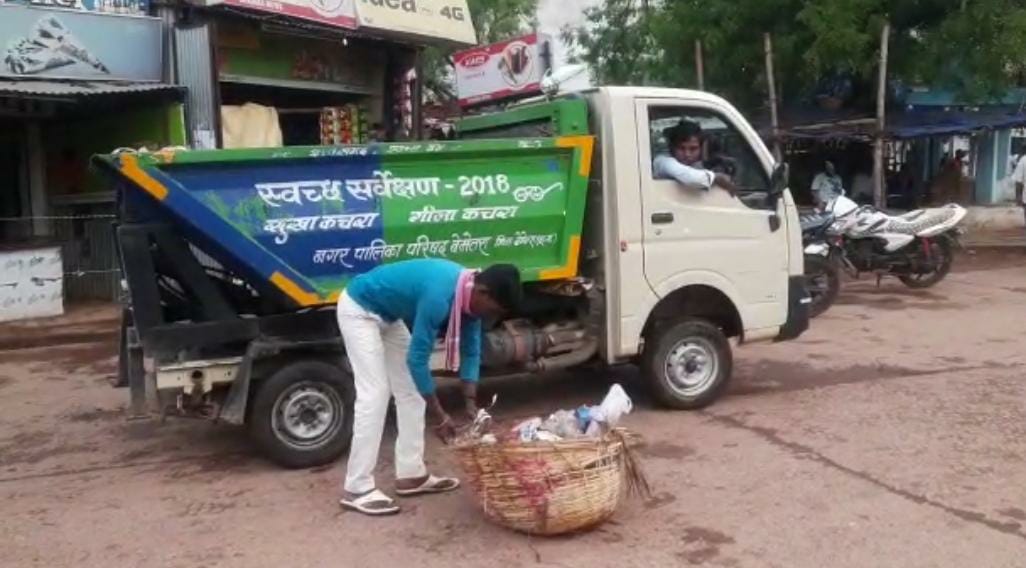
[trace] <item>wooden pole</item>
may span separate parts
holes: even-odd
[[[886,208],[886,190],[884,180],[884,136],[886,112],[886,95],[889,40],[890,26],[889,22],[885,22],[881,35],[877,103],[877,129],[874,147],[874,170],[873,174],[874,190],[874,203],[877,208]]]
[[[764,44],[766,68],[768,90],[771,115],[771,120],[773,140],[773,149],[777,162],[782,162],[782,153],[780,144],[779,133],[778,101],[776,91],[773,58],[772,38],[770,33],[764,33]]]
[[[697,81],[699,90],[705,90],[704,63],[704,59],[702,41],[700,40],[695,40],[695,58]]]
[[[414,67],[416,80],[411,95],[413,99],[411,106],[413,125],[413,130],[410,134],[414,140],[424,140],[424,134],[423,99],[424,97],[423,81],[424,73],[424,56],[423,49],[419,49],[415,52]]]

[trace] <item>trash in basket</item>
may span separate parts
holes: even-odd
[[[648,495],[648,485],[629,446],[627,431],[616,427],[621,417],[632,410],[631,400],[619,385],[614,385],[600,405],[556,412],[544,420],[539,417],[521,422],[511,429],[488,434],[480,425],[494,423],[485,410],[480,412],[470,434],[462,438],[453,448],[485,516],[496,523],[518,531],[538,535],[557,535],[594,528],[612,517],[627,492],[633,491]]]

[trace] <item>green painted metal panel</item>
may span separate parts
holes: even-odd
[[[581,99],[561,99],[512,107],[504,111],[462,118],[456,125],[460,136],[478,138],[485,137],[502,138],[524,136],[568,136],[585,135],[589,133],[588,111],[587,102]]]
[[[131,195],[157,203],[188,236],[212,249],[215,258],[248,277],[267,279],[302,306],[331,303],[350,278],[381,264],[413,258],[443,257],[477,268],[500,262],[518,265],[526,281],[565,278],[576,275],[593,140],[590,136],[555,138],[389,144],[341,147],[309,147],[253,150],[185,151],[98,157],[100,162],[129,182]]]

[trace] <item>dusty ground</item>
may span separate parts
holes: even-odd
[[[851,284],[837,306],[797,343],[744,347],[737,352],[739,368],[730,396],[703,413],[675,413],[653,409],[631,371],[617,372],[642,408],[628,423],[650,442],[643,452],[657,498],[650,503],[628,503],[610,524],[590,534],[560,539],[528,539],[485,523],[465,493],[407,502],[403,516],[377,520],[341,513],[336,503],[341,468],[296,472],[279,471],[255,456],[242,433],[201,422],[127,422],[123,413],[128,393],[107,387],[114,348],[108,333],[95,336],[98,342],[29,349],[31,330],[3,328],[8,349],[0,352],[0,564],[13,567],[384,566],[711,566],[742,567],[1022,566],[1026,557],[1026,352],[1026,253],[1007,250],[963,258],[958,272],[934,291],[912,292],[895,282]],[[580,375],[494,384],[506,412],[520,415],[599,399],[611,377]],[[435,470],[452,470],[445,450],[433,445],[429,454]],[[89,341],[89,330],[77,330],[65,339]]]

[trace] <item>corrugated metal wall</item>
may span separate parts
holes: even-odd
[[[214,43],[213,28],[209,23],[189,26],[180,26],[175,29],[175,46],[177,78],[178,84],[187,88],[186,115],[187,131],[190,143],[194,148],[213,148],[217,146],[220,138],[219,125],[219,100],[212,49]]]

